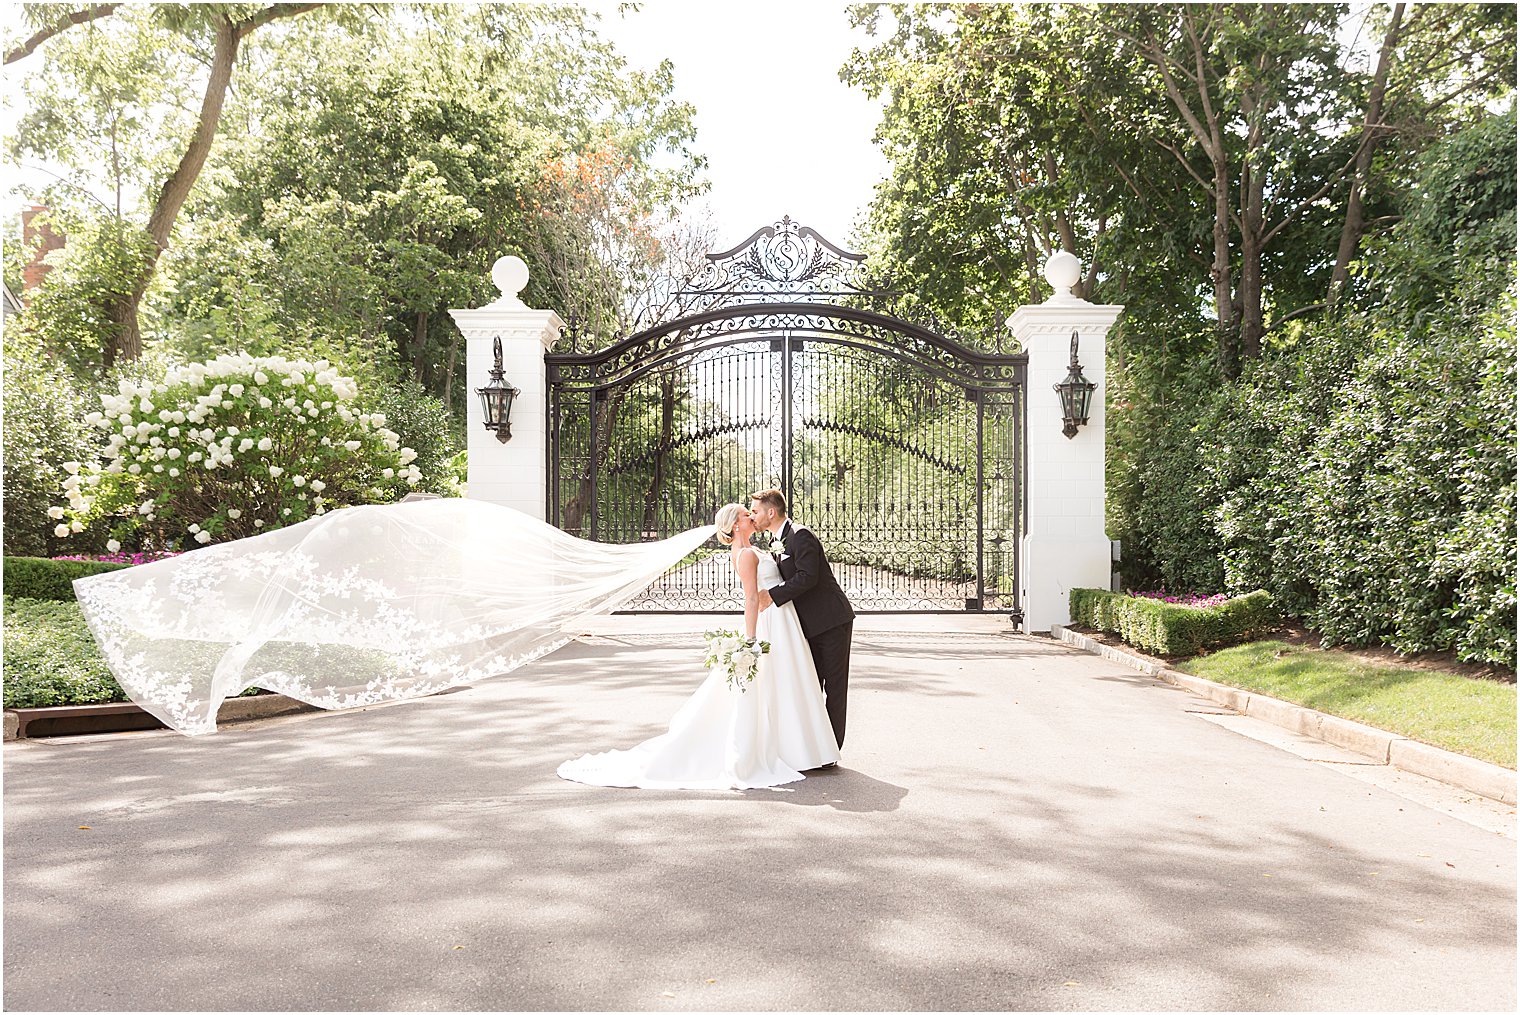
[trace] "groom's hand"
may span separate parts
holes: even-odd
[[[774,603],[767,589],[759,589],[757,597],[759,605],[761,610],[772,607]]]

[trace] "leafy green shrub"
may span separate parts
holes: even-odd
[[[1212,435],[1198,458],[1198,486],[1211,490],[1219,505],[1214,514],[1226,590],[1268,589],[1280,607],[1323,633],[1328,644],[1384,642],[1402,653],[1454,650],[1461,658],[1513,667],[1515,659],[1515,337],[1513,292],[1484,309],[1461,292],[1455,297],[1466,309],[1429,317],[1418,328],[1379,313],[1354,315],[1311,335],[1312,343],[1251,370],[1200,425]]]
[[[95,452],[88,426],[82,422],[82,399],[69,372],[53,362],[41,346],[23,334],[13,335],[8,321],[4,358],[3,426],[4,548],[7,553],[46,555],[58,546],[51,533],[57,521],[49,517],[49,507],[56,504],[62,493],[62,462],[87,460]]]
[[[1235,384],[1207,379],[1126,414],[1113,487],[1124,526],[1126,581],[1184,589],[1270,592],[1277,608],[1323,633],[1327,644],[1385,643],[1401,652],[1455,651],[1462,660],[1516,666],[1515,503],[1516,445],[1515,214],[1515,121],[1512,113],[1491,119],[1432,151],[1406,222],[1370,247],[1361,289],[1379,302],[1297,327],[1295,340],[1247,366]],[[1443,226],[1448,219],[1462,224],[1455,236]]]
[[[113,677],[72,594],[67,601],[16,598],[8,594],[4,598],[4,680],[3,703],[5,708],[26,708],[123,702],[131,700]],[[204,642],[180,642],[187,652],[213,653],[212,662],[226,647]],[[243,697],[267,693],[255,688],[242,690]],[[347,661],[339,655],[334,661],[340,666]],[[351,656],[361,650],[347,650]]]
[[[1517,191],[1516,109],[1512,106],[1506,113],[1487,117],[1432,149],[1421,161],[1414,193],[1401,210],[1405,216],[1399,227],[1384,238],[1369,244],[1367,260],[1375,267],[1367,273],[1366,287],[1372,296],[1409,316],[1440,308],[1450,300],[1453,279],[1500,272],[1500,279],[1513,279],[1514,271],[1506,271],[1515,256]],[[1506,286],[1502,280],[1484,302]]]
[[[1114,437],[1126,447],[1114,464],[1123,474],[1111,477],[1115,506],[1122,515],[1124,528],[1118,530],[1125,545],[1119,568],[1128,587],[1160,587],[1178,589],[1211,590],[1222,588],[1221,541],[1211,518],[1219,500],[1203,468],[1211,430],[1199,422],[1212,412],[1223,392],[1212,370],[1201,370],[1183,385],[1183,390],[1162,403],[1134,405],[1123,414]],[[1178,405],[1191,406],[1187,411],[1179,411]]]
[[[1271,596],[1263,590],[1232,598],[1217,606],[1197,608],[1097,589],[1078,589],[1069,592],[1070,612],[1074,624],[1117,634],[1136,648],[1168,656],[1192,656],[1203,649],[1237,643],[1250,638],[1271,627],[1278,619]]]
[[[4,603],[4,673],[3,704],[6,709],[127,701],[128,697],[116,681],[100,654],[77,603],[12,598],[8,593]]]
[[[189,537],[200,543],[247,536],[285,526],[345,504],[391,500],[422,479],[413,450],[403,447],[381,413],[355,411],[356,387],[324,361],[310,362],[238,354],[170,371],[156,384],[120,381],[119,393],[102,395],[102,412],[89,413],[85,420],[110,434],[103,465],[64,463],[70,474],[63,482],[71,506],[55,532],[65,537],[73,525],[104,517],[117,518],[113,533],[122,540],[156,531],[168,542]]]
[[[387,426],[396,433],[402,444],[416,452],[415,467],[422,474],[416,485],[417,490],[448,496],[460,496],[459,486],[454,479],[453,459],[462,453],[462,438],[448,409],[442,401],[432,396],[414,379],[409,378],[397,386],[386,386],[375,400],[375,407],[382,412]]]
[[[449,494],[453,496],[464,496],[468,478],[468,449],[462,449],[447,460],[447,469],[445,481]]]
[[[37,600],[62,601],[73,602],[75,598],[72,581],[77,578],[119,569],[130,565],[96,561],[72,561],[7,555],[3,561],[3,583],[5,596]]]

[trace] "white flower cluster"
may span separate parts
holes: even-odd
[[[89,512],[105,474],[158,474],[175,481],[187,470],[215,471],[235,465],[261,487],[285,474],[286,469],[272,463],[281,457],[280,436],[303,433],[312,438],[333,430],[331,416],[344,421],[337,429],[373,433],[388,451],[398,455],[401,478],[413,485],[422,479],[413,449],[400,447],[399,435],[386,427],[384,414],[356,412],[349,404],[357,395],[357,385],[325,360],[313,362],[238,353],[172,370],[156,384],[119,383],[117,394],[102,395],[102,411],[89,413],[85,421],[110,433],[103,468],[81,474],[78,463],[67,463],[64,485],[70,506],[77,515]],[[324,513],[331,502],[321,496],[327,485],[321,480],[294,473],[289,480],[297,499],[310,502],[316,513]],[[260,432],[247,433],[221,416],[241,403],[248,417],[258,421]],[[206,543],[214,537],[198,523],[187,527],[197,542]],[[158,508],[151,498],[137,507],[137,512],[151,522]],[[59,537],[83,529],[78,519],[54,528]],[[364,441],[350,438],[339,445],[350,454],[363,448]],[[318,440],[323,447],[336,447],[331,435]],[[385,467],[383,476],[393,479],[399,471]],[[49,515],[62,520],[64,511],[55,507]],[[237,519],[242,511],[229,509],[228,518]]]
[[[91,475],[81,476],[79,462],[68,462],[63,464],[63,468],[66,473],[63,486],[71,507],[80,513],[88,507],[88,499],[80,486],[88,487],[99,483],[99,477]],[[70,522],[63,522],[65,514],[63,507],[54,506],[49,508],[49,517],[60,522],[54,529],[54,534],[60,538],[82,531],[84,527],[83,522],[76,518]]]

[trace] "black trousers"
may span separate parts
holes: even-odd
[[[853,625],[852,621],[820,633],[809,639],[809,646],[826,700],[826,708],[838,746],[842,749],[845,733],[850,657]]]

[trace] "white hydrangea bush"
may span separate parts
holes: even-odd
[[[80,532],[97,517],[116,516],[112,544],[153,534],[159,541],[189,546],[249,536],[291,524],[344,505],[393,500],[422,478],[413,450],[403,447],[381,413],[356,409],[357,385],[324,360],[309,361],[235,354],[170,370],[157,384],[121,382],[117,394],[103,394],[101,411],[86,415],[87,422],[110,434],[100,463],[64,463],[67,506],[50,509],[59,537]]]

